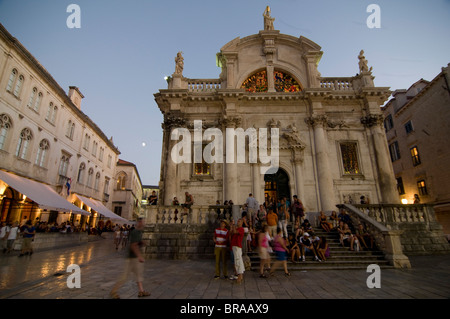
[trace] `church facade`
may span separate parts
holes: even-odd
[[[223,46],[217,56],[217,63],[222,71],[217,79],[202,79],[188,78],[183,75],[183,58],[180,52],[175,59],[175,71],[168,81],[168,87],[155,94],[155,100],[164,117],[160,181],[160,203],[171,206],[174,196],[183,203],[185,191],[193,195],[196,205],[213,205],[218,201],[232,200],[236,204],[243,204],[250,193],[261,203],[295,195],[301,199],[308,211],[334,211],[338,203],[359,203],[362,196],[372,204],[383,203],[400,203],[383,125],[383,116],[380,107],[391,95],[388,87],[374,87],[374,77],[362,50],[354,61],[359,64],[360,73],[352,77],[322,77],[317,68],[323,53],[320,46],[307,38],[283,34],[274,28],[270,10],[264,12],[264,29],[253,35],[234,39]],[[276,169],[266,171],[270,164],[266,158],[276,159]],[[178,134],[181,128],[191,136]],[[243,149],[246,155],[238,157]]]

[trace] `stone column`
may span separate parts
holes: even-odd
[[[298,195],[299,198],[302,199],[304,194],[303,194],[301,166],[303,162],[303,160],[302,156],[299,152],[294,150],[293,153],[292,163],[294,167],[295,177],[295,192],[297,193],[292,195]]]
[[[321,207],[318,208],[325,211],[335,210],[335,197],[332,176],[328,159],[327,144],[326,131],[323,126],[327,123],[327,119],[326,115],[318,115],[310,117],[306,120],[307,124],[313,128],[315,150],[315,154],[317,169],[317,177],[319,189],[319,195]]]
[[[269,92],[275,92],[274,75],[274,69],[273,65],[268,65],[266,68],[267,75],[268,91]]]
[[[177,163],[172,160],[171,155],[171,151],[173,147],[178,141],[171,140],[171,136],[172,130],[178,127],[182,127],[185,123],[184,119],[173,117],[166,117],[163,124],[164,134],[164,141],[165,145],[163,146],[164,152],[164,163],[165,167],[164,174],[164,188],[163,193],[164,199],[163,201],[164,205],[171,205],[174,196],[178,196],[177,193],[178,178],[177,175]]]
[[[230,128],[234,129],[237,125],[239,120],[235,118],[229,118],[221,121],[222,123],[222,130],[225,131],[225,136],[224,140],[225,146],[224,159],[223,192],[224,200],[231,200],[235,203],[237,203],[238,197],[238,175],[237,162],[236,145],[236,141],[230,139],[234,139],[234,134],[231,134],[225,129]],[[234,155],[231,159],[231,154],[228,153],[234,149]],[[229,147],[233,147],[232,149]]]
[[[261,176],[260,167],[258,163],[253,163],[255,164],[251,164],[252,168],[252,191],[253,195],[260,205],[264,202],[264,196],[261,191],[262,187],[261,180]]]
[[[234,89],[235,83],[234,75],[235,71],[235,65],[237,57],[237,54],[227,53],[225,57],[226,59],[227,79],[227,89]]]
[[[374,151],[377,170],[382,203],[397,204],[401,203],[399,198],[394,175],[385,133],[383,129],[383,116],[380,114],[370,114],[360,119],[362,124],[369,130],[369,134],[372,138],[372,142]]]
[[[304,61],[305,59],[307,70],[308,84],[310,88],[319,88],[320,86],[320,76],[321,76],[317,69],[317,66],[320,60],[322,55],[322,51],[314,52],[313,50],[313,53],[310,53],[303,56]]]

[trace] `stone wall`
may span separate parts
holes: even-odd
[[[36,233],[34,240],[32,243],[33,250],[36,251],[48,249],[53,249],[78,245],[86,243],[91,240],[86,232],[78,232],[74,233]],[[21,237],[15,241],[14,246],[14,250],[21,250],[23,238]]]
[[[429,227],[424,227],[427,225],[413,224],[399,224],[398,229],[402,230],[401,241],[403,252],[407,255],[418,255],[441,254],[450,254],[450,245],[447,240],[442,231],[442,227],[439,225],[435,225],[434,229]]]
[[[146,258],[153,259],[157,258],[180,259],[213,258],[214,254],[214,243],[213,239],[214,225],[212,224],[195,225],[187,224],[151,224],[146,226],[143,237],[146,246],[145,253]]]

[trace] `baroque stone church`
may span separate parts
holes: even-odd
[[[154,95],[158,106],[164,116],[162,156],[160,178],[160,203],[171,206],[174,196],[182,203],[186,192],[192,194],[196,205],[213,205],[218,201],[232,200],[236,204],[243,204],[250,193],[261,203],[266,199],[277,199],[297,195],[303,202],[308,211],[334,211],[338,203],[359,203],[362,196],[372,204],[383,203],[400,203],[385,135],[381,106],[391,94],[388,87],[374,87],[372,71],[362,51],[355,54],[355,63],[359,63],[359,74],[351,77],[322,77],[317,68],[323,53],[319,45],[303,36],[298,37],[282,34],[274,28],[274,19],[268,6],[263,15],[264,28],[256,34],[242,38],[238,37],[225,44],[217,55],[217,64],[222,71],[217,79],[205,79],[187,78],[183,75],[183,57],[181,51],[175,59],[175,72],[167,79],[169,88],[160,90]],[[235,149],[231,150],[225,145],[231,137],[225,134],[227,128],[242,129],[246,132],[251,128],[278,129],[278,143],[273,143],[274,136],[268,133],[272,141],[267,143],[267,153],[278,154],[278,171],[263,173],[261,168],[268,165],[259,159],[251,161],[247,153],[244,161],[226,160],[227,152],[235,153],[237,143],[230,143]],[[190,131],[193,150],[195,142],[194,121],[201,121],[201,131],[205,132],[209,128],[215,128],[223,132],[223,148],[214,151],[224,159],[211,162],[204,159],[187,161],[177,161],[173,156],[174,147],[181,141],[173,138],[173,129],[184,128]],[[200,146],[203,151],[211,140],[203,136]],[[246,135],[246,153],[250,151],[249,143],[250,137]],[[262,152],[261,143],[257,151]]]

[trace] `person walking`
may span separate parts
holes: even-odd
[[[232,221],[231,229],[230,233],[231,237],[231,245],[233,253],[234,259],[235,268],[237,276],[237,283],[239,284],[242,282],[245,269],[243,261],[242,252],[242,243],[244,236],[243,222],[242,218],[238,219],[236,226],[234,223],[234,221]]]
[[[213,239],[215,243],[215,247],[214,251],[215,257],[215,279],[220,278],[220,265],[222,262],[222,269],[223,275],[226,279],[228,277],[227,260],[227,247],[229,232],[227,228],[226,229],[227,224],[225,220],[221,220],[220,227],[215,229]]]
[[[284,268],[285,276],[290,276],[290,274],[287,268],[287,254],[289,250],[286,245],[286,240],[283,238],[282,233],[283,232],[281,228],[277,228],[277,235],[274,237],[273,242],[273,249],[276,255],[277,260],[272,267],[270,273],[272,276],[280,264],[282,264]]]
[[[20,232],[19,225],[17,221],[15,222],[14,222],[8,234],[7,243],[7,253],[10,253],[14,248],[14,244],[17,237]]]
[[[137,222],[135,228],[131,231],[129,240],[130,244],[125,269],[119,279],[113,287],[109,295],[114,299],[119,299],[120,297],[118,293],[119,288],[126,282],[131,274],[135,275],[136,280],[139,292],[138,297],[150,296],[150,293],[144,290],[143,284],[144,266],[144,262],[145,260],[141,250],[144,245],[142,240],[142,236],[145,225],[144,219],[140,218]]]
[[[1,223],[0,234],[0,249],[2,249],[4,254],[7,250],[7,238],[10,231],[10,227],[4,222]]]
[[[258,251],[260,259],[260,276],[261,278],[265,278],[269,277],[264,274],[265,267],[266,265],[269,270],[270,268],[270,262],[269,245],[268,226],[267,224],[264,224],[261,231],[259,232],[258,237]]]
[[[22,249],[20,254],[19,257],[23,256],[27,254],[31,255],[33,252],[32,246],[32,242],[34,238],[36,232],[35,228],[32,224],[31,220],[28,220],[24,226],[23,231],[23,236]]]

